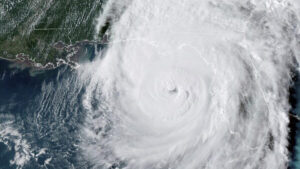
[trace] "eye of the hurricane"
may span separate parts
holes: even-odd
[[[166,87],[166,91],[169,93],[167,94],[174,95],[178,93],[178,89],[176,85],[177,84],[168,83]]]
[[[178,90],[176,87],[174,88],[168,89],[169,94],[177,94]]]
[[[193,73],[185,70],[181,68],[171,68],[166,71],[162,69],[162,70],[155,73],[153,72],[146,74],[139,85],[136,89],[138,94],[136,100],[141,113],[147,116],[145,117],[157,121],[166,121],[187,120],[196,113],[202,113],[206,106],[207,101],[209,100],[208,91],[207,87],[208,79],[198,74]]]

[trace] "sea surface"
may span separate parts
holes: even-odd
[[[4,60],[0,60],[0,140],[0,169],[21,168],[26,168],[30,169],[37,168],[71,168],[77,166],[74,168],[88,168],[86,162],[81,160],[80,151],[76,145],[79,141],[78,134],[78,126],[80,126],[85,118],[82,109],[81,98],[83,89],[77,89],[77,95],[71,95],[69,92],[73,86],[71,83],[75,81],[74,76],[74,71],[66,66],[62,66],[54,70],[40,71],[33,71],[28,68],[23,69],[14,64]],[[64,86],[66,80],[70,82],[69,86]]]

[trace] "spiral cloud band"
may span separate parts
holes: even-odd
[[[103,15],[98,20],[98,30],[108,17],[112,20],[111,41],[106,51],[96,61],[81,66],[79,75],[87,86],[83,100],[84,107],[87,114],[86,124],[82,129],[82,136],[85,140],[80,145],[86,157],[97,168],[156,169],[274,169],[286,168],[288,161],[288,114],[290,107],[288,101],[288,91],[291,79],[291,71],[296,65],[297,55],[296,50],[297,32],[297,4],[293,1],[266,0],[262,1],[231,0],[227,1],[199,0],[133,0],[129,1],[109,1]]]

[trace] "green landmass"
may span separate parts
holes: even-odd
[[[0,57],[10,59],[15,59],[16,55],[22,53],[26,55],[31,59],[38,63],[45,64],[49,62],[54,63],[57,58],[62,58],[66,57],[67,53],[66,49],[58,49],[54,47],[54,44],[58,42],[62,42],[62,44],[69,45],[81,41],[88,40],[95,41],[94,37],[95,33],[95,19],[99,14],[106,0],[0,0]],[[102,34],[107,28],[101,30],[100,34]]]

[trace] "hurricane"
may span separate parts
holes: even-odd
[[[289,112],[291,107],[288,100],[292,77],[292,70],[297,68],[297,35],[299,31],[297,17],[298,1],[260,0],[245,1],[181,0],[174,1],[166,0],[135,0],[119,1],[111,0],[107,4],[96,25],[98,30],[103,26],[106,20],[110,19],[111,29],[109,34],[110,42],[106,50],[99,53],[97,59],[91,63],[83,64],[78,70],[78,76],[86,87],[82,102],[87,117],[80,133],[83,140],[80,144],[84,156],[98,168],[155,169],[242,169],[278,169],[287,168],[289,158],[288,154]]]

